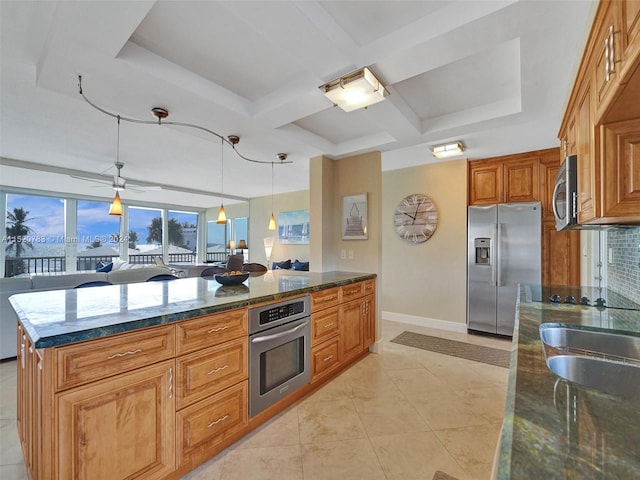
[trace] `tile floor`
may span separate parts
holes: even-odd
[[[503,414],[508,374],[506,369],[395,344],[388,341],[405,330],[506,349],[512,348],[509,340],[423,328],[394,322],[383,321],[383,353],[369,355],[303,401],[291,407],[186,476],[181,480],[339,480],[431,480],[437,469],[464,480],[485,480],[489,479]],[[0,362],[0,480],[27,480],[16,430],[16,361]]]

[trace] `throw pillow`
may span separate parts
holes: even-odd
[[[294,270],[303,271],[309,271],[309,262],[301,262],[296,259],[293,264],[293,268]]]
[[[108,263],[100,262],[97,267],[96,270],[96,272],[109,272],[111,271],[113,267],[113,263],[112,262]]]
[[[279,262],[273,262],[272,268],[273,270],[282,269],[291,269],[291,261],[289,258],[288,260]]]

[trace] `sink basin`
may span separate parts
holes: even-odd
[[[640,366],[615,362],[598,358],[574,355],[557,355],[547,358],[547,364],[550,370],[557,375],[571,382],[611,394],[629,396],[640,396]]]
[[[563,326],[544,324],[540,326],[539,332],[547,354],[550,354],[548,346],[561,351],[556,353],[574,354],[599,357],[606,359],[633,363],[637,362],[640,368],[640,337],[601,331],[586,330]]]

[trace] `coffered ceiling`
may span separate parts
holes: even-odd
[[[82,74],[83,93],[100,108],[125,116],[152,121],[151,107],[167,108],[170,121],[196,124],[224,135],[240,135],[239,151],[249,158],[277,162],[277,153],[287,153],[292,164],[274,166],[274,192],[308,189],[308,159],[322,154],[336,159],[373,150],[382,150],[384,170],[433,162],[428,146],[450,140],[463,140],[471,159],[557,146],[557,131],[595,8],[593,0],[536,1],[140,1],[42,2],[1,0],[1,66],[0,184],[110,197],[111,189],[69,176],[113,175],[115,171],[117,120],[95,110],[79,96],[77,75]],[[217,205],[219,192],[243,199],[271,194],[271,166],[244,162],[227,147],[224,152],[224,179],[221,175],[221,141],[213,135],[191,128],[122,123],[120,133],[120,159],[125,165],[121,174],[131,182],[162,186],[161,190],[123,192],[123,197],[202,207]],[[391,92],[386,100],[366,109],[346,113],[332,106],[317,87],[362,66],[369,66]]]

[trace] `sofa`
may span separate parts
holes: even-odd
[[[70,273],[56,272],[35,274],[5,278],[0,278],[0,359],[11,358],[17,356],[17,316],[9,301],[9,297],[15,294],[29,292],[77,288],[81,285],[106,282],[112,284],[120,284],[144,282],[159,275],[175,274],[176,272],[165,266],[151,265],[136,265],[121,261],[115,261],[108,272],[87,271]]]

